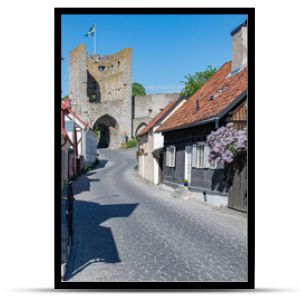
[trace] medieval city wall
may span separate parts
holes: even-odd
[[[133,100],[134,105],[133,128],[133,133],[134,135],[138,132],[143,128],[142,124],[146,124],[164,108],[170,101],[176,100],[181,96],[177,93],[171,93],[167,94],[162,93],[158,94],[151,94],[143,96],[138,96],[134,97],[134,102]]]
[[[179,98],[179,94],[175,93],[167,94],[154,94],[132,97],[132,48],[126,48],[112,55],[93,55],[87,56],[85,45],[79,45],[70,52],[69,61],[69,95],[73,110],[79,114],[83,119],[87,120],[92,127],[104,126],[109,128],[109,148],[119,148],[124,141],[131,138],[140,130],[171,101]]]

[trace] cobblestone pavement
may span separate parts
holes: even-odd
[[[247,216],[226,208],[214,208],[195,199],[183,200],[172,197],[170,191],[165,190],[146,182],[134,172],[135,158],[135,150],[103,150],[100,151],[100,166],[77,179],[73,185],[75,199],[74,206],[74,242],[67,272],[66,280],[73,281],[247,281]]]

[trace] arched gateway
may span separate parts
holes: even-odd
[[[132,97],[132,80],[131,76],[132,62],[132,48],[126,48],[118,52],[111,55],[101,55],[93,54],[88,56],[85,45],[79,45],[69,53],[69,96],[71,101],[72,109],[84,120],[91,124],[93,128],[98,129],[101,136],[97,147],[120,148],[124,142],[133,137],[161,110],[171,101],[177,99],[179,95],[175,93],[171,94],[157,94]]]
[[[120,129],[117,121],[111,116],[107,114],[106,114],[102,116],[94,123],[93,127],[98,133],[99,138],[97,146],[99,148],[119,148],[120,133]]]

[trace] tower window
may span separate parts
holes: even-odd
[[[106,66],[102,65],[101,64],[98,68],[100,72],[102,72],[106,70]]]
[[[87,92],[89,99],[90,102],[100,102],[100,98],[101,98],[99,85],[98,83],[90,73],[88,71],[88,77]]]

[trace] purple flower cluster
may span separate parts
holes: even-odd
[[[228,123],[225,127],[221,127],[217,130],[212,132],[207,138],[207,142],[211,149],[209,159],[211,163],[216,162],[214,163],[219,163],[219,162],[227,164],[233,162],[234,158],[238,153],[247,149],[247,134],[246,130],[235,130],[232,123]]]

